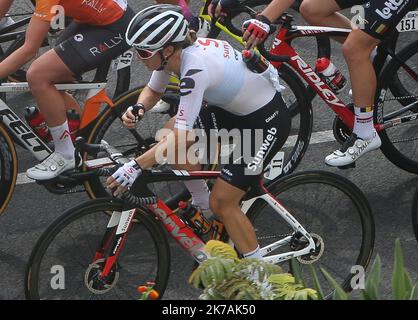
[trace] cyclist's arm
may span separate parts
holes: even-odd
[[[165,71],[154,71],[152,74],[150,79],[147,85],[141,93],[139,97],[137,102],[143,104],[146,110],[150,109],[160,100],[164,93],[168,84],[169,84],[171,76],[172,75]]]
[[[24,45],[13,52],[13,53],[0,63],[0,78],[4,78],[17,70],[30,60],[35,57],[45,38],[47,37],[50,25],[50,23],[37,18],[33,16],[30,22],[26,31],[25,40]]]
[[[139,97],[137,102],[138,104],[142,104],[145,108],[146,111],[150,109],[160,100],[164,93],[160,93],[155,91],[147,85],[148,86],[145,86]]]
[[[185,138],[187,133],[193,130],[193,126],[197,119],[200,111],[205,91],[209,85],[209,80],[207,77],[207,71],[202,63],[196,63],[196,62],[188,66],[182,73],[180,89],[181,98],[180,99],[179,106],[173,131],[165,137],[156,145],[148,151],[136,159],[140,166],[145,169],[151,167],[158,162],[158,157],[166,156],[167,151],[183,152],[187,152],[187,150],[179,150],[178,137]],[[195,57],[191,57],[198,61],[199,58]],[[184,146],[185,142],[180,144]]]
[[[1,19],[6,15],[10,8],[12,3],[13,3],[13,0],[2,0],[0,3],[0,19]]]

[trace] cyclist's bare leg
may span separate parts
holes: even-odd
[[[10,8],[13,2],[13,0],[2,0],[0,3],[0,19],[1,19],[6,15]]]
[[[202,179],[203,180],[194,180],[184,181],[185,186],[189,191],[192,196],[192,203],[200,208],[205,214],[210,215],[209,211],[209,198],[210,192],[207,186],[206,181]],[[202,169],[201,164],[199,163],[190,163],[188,156],[183,156],[185,161],[181,164],[175,163],[170,164],[172,168],[176,170],[197,171]],[[185,149],[179,149],[174,159],[179,160],[177,154],[187,155],[188,153],[189,147],[195,143],[195,141],[187,141],[184,145]],[[175,122],[175,117],[173,117],[165,124],[164,128],[168,129],[167,134],[173,130]]]
[[[373,66],[370,60],[370,55],[373,49],[381,42],[359,29],[356,29],[351,32],[343,46],[343,51],[344,57],[348,65],[353,93],[353,100],[355,105],[360,106],[373,106],[377,80]]]
[[[55,147],[55,151],[63,156],[65,159],[70,160],[74,159],[74,147],[70,136],[66,113],[65,100],[62,93],[57,90],[54,85],[55,83],[70,82],[74,80],[71,71],[64,63],[54,50],[50,50],[33,62],[27,72],[27,79],[38,106],[41,111],[50,130]]]
[[[239,251],[244,254],[254,251],[258,246],[255,232],[251,223],[244,213],[241,210],[239,205],[240,201],[245,194],[243,190],[231,185],[218,177],[212,190],[209,202],[212,212],[220,218],[224,225],[231,239]]]
[[[64,100],[65,106],[67,110],[75,110],[81,117],[82,112],[81,108],[79,104],[75,98],[70,94],[66,92],[60,92]]]
[[[303,0],[303,1],[300,7],[300,13],[304,18],[310,25],[343,28],[351,29],[351,24],[350,20],[343,15],[337,12],[341,10],[338,4],[333,0]],[[334,37],[333,39],[341,43],[345,41],[346,37]]]
[[[48,125],[53,127],[61,124],[66,121],[65,103],[63,94],[55,88],[54,83],[64,82],[66,81],[70,82],[74,80],[71,70],[68,68],[54,50],[50,50],[41,56],[33,62],[28,71],[27,76],[31,91],[35,98],[39,107],[43,114]]]

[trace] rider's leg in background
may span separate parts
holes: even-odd
[[[353,133],[340,150],[336,150],[325,158],[325,162],[329,165],[334,166],[346,166],[356,161],[360,156],[381,146],[381,141],[374,127],[373,116],[373,107],[377,81],[375,72],[370,56],[370,54],[380,41],[359,29],[355,29],[349,35],[343,46],[343,53],[349,69],[354,105],[354,111],[355,115]]]
[[[220,218],[226,229],[232,241],[239,251],[244,257],[253,258],[262,258],[259,252],[259,248],[254,228],[248,218],[241,210],[239,205],[240,201],[246,192],[228,183],[220,178],[219,177],[216,181],[211,193],[210,200],[210,207],[213,213]]]
[[[373,107],[377,81],[373,65],[370,59],[370,55],[373,49],[378,45],[379,41],[361,30],[357,29],[351,32],[343,46],[343,53],[349,69],[352,90],[353,92],[353,100],[355,107],[355,122],[353,131],[359,137],[363,139],[369,139],[374,135],[373,118]]]
[[[27,79],[38,106],[45,118],[46,122],[50,129],[55,147],[55,151],[60,153],[67,159],[73,159],[74,155],[74,148],[70,136],[64,132],[69,131],[66,113],[65,100],[62,93],[55,88],[54,83],[65,82],[72,82],[74,79],[71,71],[64,63],[54,50],[50,50],[33,62],[27,73]]]
[[[303,0],[303,1],[300,7],[300,12],[303,17],[310,25],[342,28],[351,29],[351,23],[349,19],[340,13],[338,13],[341,9],[335,0]],[[346,37],[334,37],[333,39],[341,43],[345,41]]]
[[[2,0],[0,3],[0,19],[1,19],[6,15],[10,8],[13,2],[13,0]]]
[[[168,4],[179,5],[182,9],[184,15],[187,20],[191,20],[189,19],[193,16],[192,15],[188,6],[189,0],[156,0],[155,2],[159,4]]]
[[[190,1],[188,0],[156,0],[155,2],[159,4],[170,4],[179,5],[182,9],[183,14],[188,21],[189,21],[189,25],[190,29],[196,31],[198,37],[206,37],[209,33],[210,29],[210,25],[209,24],[206,20],[202,19],[197,16],[193,15],[188,5]]]

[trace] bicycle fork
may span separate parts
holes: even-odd
[[[132,223],[136,209],[132,209],[127,211],[117,212],[118,211],[113,212],[106,229],[106,231],[98,248],[93,259],[94,262],[105,258],[105,263],[99,277],[101,279],[106,279],[114,267],[120,252],[125,242]]]
[[[243,202],[241,209],[245,214],[257,199],[261,199],[267,203],[283,220],[294,230],[293,234],[281,239],[261,248],[260,247],[260,252],[263,257],[263,260],[269,263],[275,264],[294,258],[312,253],[316,251],[316,245],[314,240],[308,231],[291,215],[289,211],[276,200],[270,193],[266,192],[266,193]],[[308,241],[308,245],[300,250],[296,250],[274,255],[264,256],[285,245],[291,245],[294,240],[296,235],[300,238],[303,237]]]

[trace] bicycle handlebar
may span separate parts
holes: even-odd
[[[106,168],[100,168],[85,172],[73,174],[71,178],[86,179],[99,176],[107,177],[110,176],[122,165],[130,161],[130,159],[126,157],[118,150],[103,140],[101,144],[92,144],[86,143],[85,138],[79,137],[75,140],[76,152],[85,152],[90,155],[94,156],[99,152],[105,152],[113,162],[116,165]],[[140,207],[156,203],[157,199],[156,195],[144,197],[135,196],[129,189],[121,194],[121,200],[130,207]],[[135,182],[132,188],[135,189]]]

